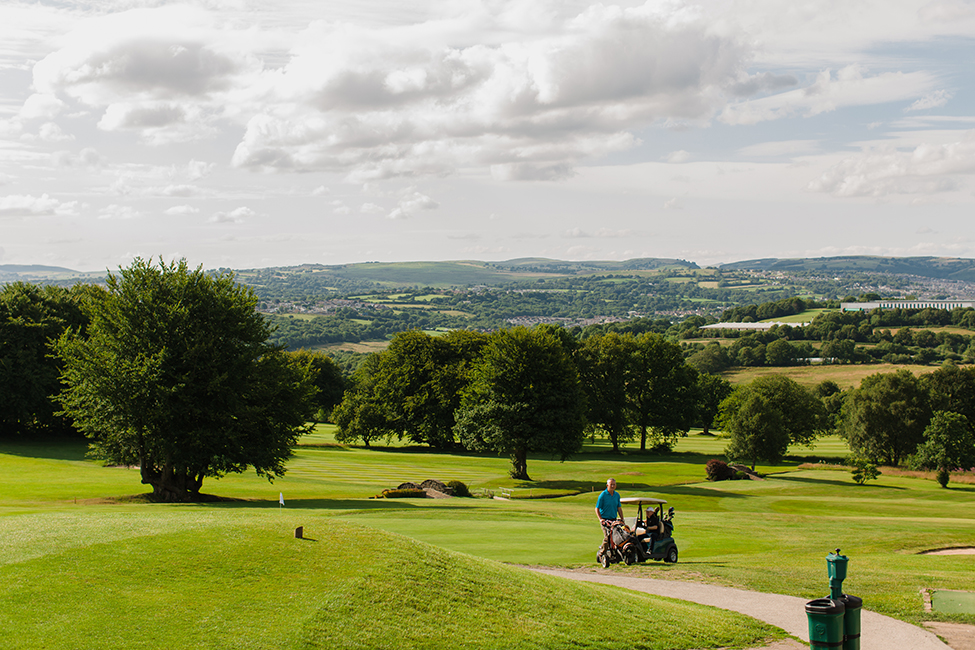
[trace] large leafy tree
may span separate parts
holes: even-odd
[[[950,471],[960,469],[967,470],[975,466],[975,436],[966,417],[958,413],[938,411],[933,416],[925,431],[925,441],[918,448],[911,462],[912,468],[937,470],[937,480],[942,487],[947,487],[950,476]]]
[[[236,284],[231,274],[215,275],[188,268],[185,261],[157,264],[138,259],[129,267],[108,276],[108,293],[93,312],[87,336],[65,333],[55,346],[65,362],[63,378],[67,386],[60,398],[65,412],[74,418],[76,426],[92,440],[92,454],[113,463],[140,466],[143,484],[151,485],[156,499],[171,501],[197,500],[204,479],[252,468],[270,480],[285,473],[285,464],[313,408],[314,389],[309,366],[294,362],[268,342],[269,328],[264,318],[254,310],[258,300],[251,289]]]
[[[470,370],[488,339],[487,335],[471,331],[457,330],[435,338],[417,329],[396,334],[387,349],[377,356],[356,377],[355,388],[347,393],[345,400],[336,413],[336,423],[340,428],[340,438],[344,441],[362,439],[367,445],[369,440],[397,436],[438,448],[448,448],[454,444],[454,414],[460,404],[461,395],[467,383]]]
[[[381,356],[377,353],[368,356],[353,374],[351,385],[347,390],[341,403],[333,410],[332,418],[337,427],[335,438],[339,443],[351,443],[360,439],[367,448],[373,440],[390,439],[396,434],[396,430],[385,414],[385,409],[376,386],[381,376]]]
[[[975,367],[960,367],[951,362],[947,362],[934,372],[920,376],[921,385],[928,393],[932,410],[956,413],[965,416],[967,426],[971,429],[975,423]]]
[[[71,289],[15,282],[0,288],[0,435],[40,435],[73,432],[67,419],[57,415],[59,407],[52,397],[60,391],[61,360],[51,354],[50,346],[68,327],[82,332],[88,323],[82,306],[90,296],[97,296],[99,289],[83,284]]]
[[[697,382],[697,400],[696,422],[703,429],[703,434],[708,435],[720,411],[721,404],[731,393],[733,388],[730,382],[718,376],[703,373],[698,375]]]
[[[726,453],[730,458],[749,461],[753,469],[758,461],[776,462],[784,456],[790,444],[811,444],[819,433],[827,426],[825,411],[819,399],[792,379],[781,375],[769,375],[755,380],[749,384],[737,387],[721,404],[719,424],[732,438]]]
[[[633,439],[635,432],[630,425],[630,412],[628,404],[628,388],[631,378],[630,367],[636,351],[635,338],[631,335],[623,335],[613,332],[605,335],[589,337],[582,342],[575,355],[582,386],[587,398],[587,414],[588,426],[602,429],[608,434],[614,451],[619,451],[620,444]]]
[[[641,450],[645,450],[649,431],[658,444],[672,445],[677,437],[685,434],[693,426],[697,397],[697,371],[685,363],[679,346],[666,340],[660,334],[646,333],[635,337],[635,347],[629,366],[627,397],[631,421],[639,433]]]
[[[472,370],[471,382],[463,397],[461,407],[457,414],[455,430],[466,448],[494,451],[509,455],[512,463],[511,477],[522,480],[530,480],[527,470],[527,456],[530,451],[555,454],[563,460],[581,448],[584,434],[584,399],[575,365],[561,339],[549,329],[518,327],[493,333],[479,360]]]
[[[289,356],[298,364],[308,366],[311,370],[314,385],[317,390],[315,404],[317,408],[316,417],[319,421],[326,421],[331,412],[342,400],[346,387],[347,382],[340,366],[329,356],[323,353],[302,349],[295,352],[290,352]]]
[[[869,460],[896,466],[914,452],[924,439],[924,431],[930,421],[931,413],[928,394],[921,382],[908,370],[900,370],[894,373],[878,373],[864,378],[859,388],[853,390],[843,402],[841,432],[854,453]]]

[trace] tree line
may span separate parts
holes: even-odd
[[[378,440],[405,440],[439,449],[491,450],[511,456],[513,478],[528,480],[526,461],[528,452],[552,453],[564,458],[580,449],[586,435],[604,431],[617,452],[623,444],[638,440],[640,448],[671,448],[677,439],[698,423],[709,428],[722,398],[730,392],[730,384],[722,379],[701,374],[685,363],[679,345],[654,332],[632,333],[606,332],[579,339],[563,328],[542,324],[532,328],[516,327],[489,333],[459,330],[435,337],[416,330],[395,335],[385,351],[371,355],[356,371],[345,397],[332,414],[341,443],[360,441],[367,446]]]
[[[853,455],[852,462],[936,470],[939,483],[946,487],[950,471],[973,469],[975,461],[975,367],[962,368],[948,362],[933,372],[917,376],[906,370],[871,375],[863,379],[859,387],[843,391],[831,380],[824,380],[810,392],[785,376],[771,375],[737,387],[719,406],[717,424],[731,436],[726,455],[730,458],[752,463],[753,468],[757,461],[777,462],[784,456],[790,444],[812,444],[821,434],[838,433],[846,440]]]

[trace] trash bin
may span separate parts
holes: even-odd
[[[844,644],[844,622],[845,606],[842,601],[829,598],[823,598],[807,602],[805,609],[807,614],[810,645],[810,650],[840,650]]]
[[[843,650],[860,650],[860,621],[861,615],[862,599],[858,597],[844,594],[840,600],[844,605],[845,611],[843,619],[844,637]]]

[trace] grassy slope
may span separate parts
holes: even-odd
[[[178,548],[187,548],[189,556],[234,555],[226,540],[241,540],[236,569],[226,567],[215,570],[231,583],[236,571],[271,571],[260,588],[270,600],[290,598],[284,584],[305,579],[282,571],[276,550],[262,548],[272,538],[292,549],[291,530],[301,524],[318,542],[304,542],[308,548],[343,547],[332,532],[369,529],[405,535],[441,548],[503,562],[592,567],[600,535],[593,512],[596,491],[610,474],[616,477],[624,495],[660,494],[677,508],[678,565],[653,564],[614,569],[632,575],[711,581],[810,598],[822,596],[827,590],[824,555],[838,546],[852,558],[846,591],[863,597],[867,608],[916,622],[933,616],[924,614],[918,588],[975,590],[970,557],[917,555],[922,549],[975,544],[975,488],[954,483],[945,491],[933,481],[887,475],[865,486],[855,486],[846,470],[798,470],[798,460],[759,469],[771,473],[768,480],[710,484],[702,481],[705,460],[720,456],[724,440],[696,435],[683,440],[673,456],[610,455],[600,443],[564,464],[547,458],[530,458],[529,470],[536,481],[520,486],[506,478],[507,460],[493,456],[419,453],[408,448],[361,449],[331,446],[327,429],[308,439],[290,465],[289,475],[271,485],[252,476],[234,476],[206,483],[205,491],[251,500],[232,504],[173,506],[106,502],[102,498],[143,492],[136,470],[93,466],[65,447],[56,459],[26,447],[0,447],[0,475],[5,477],[0,510],[0,530],[0,558],[17,564],[0,578],[11,584],[41,583],[54,596],[72,583],[49,581],[66,567],[88,566],[79,580],[92,580],[91,571],[129,546],[150,549],[165,560]],[[475,487],[514,486],[518,494],[581,492],[560,498],[505,501],[485,499],[421,500],[373,500],[366,498],[401,481],[460,479]],[[365,569],[388,555],[388,535],[376,531],[350,564]],[[840,440],[822,441],[812,453],[802,447],[796,452],[833,458],[847,454]],[[140,556],[124,565],[137,577],[147,558]],[[193,592],[191,601],[211,611],[201,592]],[[314,625],[305,618],[309,636],[324,643]],[[178,580],[162,599],[178,599]],[[225,607],[250,611],[255,606],[239,603]],[[278,491],[285,493],[286,508],[277,507]],[[30,602],[37,594],[5,597]],[[317,585],[308,597],[322,601]],[[80,591],[68,598],[80,607]],[[393,537],[395,548],[408,543]],[[590,592],[590,602],[603,598]],[[974,623],[975,617],[955,616]]]
[[[361,499],[372,487],[353,486],[369,473],[370,460],[397,459],[386,471],[430,473],[429,455],[311,448],[298,455],[293,475],[273,487],[252,477],[235,477],[214,483],[212,491],[266,500],[176,506],[106,498],[140,491],[137,471],[121,468],[103,468],[81,459],[80,446],[69,444],[50,449],[10,444],[0,446],[0,475],[5,476],[0,505],[0,636],[3,648],[443,648],[603,648],[607,647],[664,648],[745,647],[783,634],[738,615],[599,586],[562,581],[341,520],[337,515],[378,507],[387,512],[409,504]],[[328,455],[358,454],[359,464],[343,481],[328,464]],[[280,488],[288,495],[284,510],[269,493]],[[296,540],[291,533],[297,524],[306,526],[308,540]],[[460,500],[442,502],[440,512],[449,514]],[[603,611],[615,612],[613,625],[606,626]],[[457,469],[467,474],[479,458]],[[435,517],[439,509],[420,511]],[[499,502],[468,500],[470,504]]]
[[[633,647],[684,648],[745,644],[782,635],[744,618],[705,608],[589,585],[580,585],[440,549],[399,536],[378,534],[369,528],[327,520],[312,539],[298,540],[291,537],[286,515],[267,510],[142,508],[106,517],[90,512],[39,518],[45,526],[73,523],[73,535],[62,545],[32,559],[7,558],[1,566],[4,648],[435,648],[564,648],[605,648],[622,638],[633,639]],[[607,629],[595,601],[618,613],[617,623]],[[0,518],[0,527],[18,529],[18,518]]]

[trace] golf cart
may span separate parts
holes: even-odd
[[[611,534],[604,541],[597,554],[597,560],[604,568],[621,561],[628,565],[648,560],[663,561],[675,564],[678,560],[678,549],[673,537],[673,522],[674,510],[672,506],[665,514],[663,507],[667,502],[662,499],[647,497],[629,497],[621,499],[621,505],[638,505],[637,516],[614,524]]]

